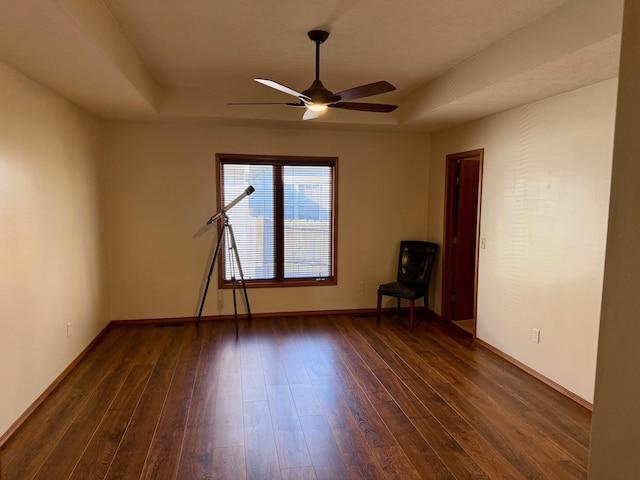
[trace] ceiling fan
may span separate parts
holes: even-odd
[[[286,86],[272,80],[260,78],[256,78],[255,81],[298,98],[298,102],[278,103],[230,103],[230,105],[245,105],[278,104],[307,108],[302,120],[307,120],[319,117],[328,108],[338,108],[350,110],[385,113],[394,111],[398,106],[394,105],[373,103],[350,102],[352,100],[389,92],[395,90],[394,86],[385,81],[381,81],[348,89],[335,94],[324,87],[319,77],[320,63],[319,59],[320,45],[329,37],[329,32],[318,30],[308,31],[308,36],[316,45],[315,79],[309,88],[300,93]]]

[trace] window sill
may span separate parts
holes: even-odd
[[[324,277],[317,279],[312,279],[306,278],[302,279],[270,280],[245,280],[245,288],[274,288],[297,287],[308,287],[329,286],[333,286],[337,285],[337,279],[334,277]],[[233,283],[226,281],[219,286],[219,289],[229,289],[233,288]],[[239,281],[235,283],[239,284]]]

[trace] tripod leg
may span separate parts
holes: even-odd
[[[239,335],[239,325],[237,309],[236,290],[236,284],[237,280],[233,273],[231,279],[232,286],[232,290],[234,311],[234,319],[236,334],[237,339]],[[227,218],[225,216],[225,226],[229,227],[227,234],[232,238],[232,232],[231,228],[228,224]],[[227,248],[233,249],[234,245],[235,245],[233,241],[228,238],[226,240],[229,247]]]
[[[236,305],[236,280],[234,276],[233,281],[233,319],[235,320],[236,324],[236,339],[238,336],[238,308]]]
[[[232,225],[227,225],[229,229],[230,242],[234,255],[240,277],[240,282],[242,286],[248,315],[248,322],[250,326],[252,320],[250,307],[243,273],[242,268],[236,246],[235,238],[233,232]]]
[[[209,270],[208,275],[199,310],[196,322],[196,325],[199,325],[199,323],[205,302],[212,274],[216,261],[223,238],[224,233],[225,229],[224,223],[220,231],[215,251]]]
[[[246,289],[245,283],[243,278],[241,278],[241,283],[245,300],[245,304],[247,309],[248,317],[248,322],[249,326],[251,326],[251,322],[252,320],[250,307]]]
[[[237,338],[239,334],[238,329],[238,317],[237,313],[236,294],[236,280],[233,276],[232,281],[233,298],[234,310],[234,317],[236,333]]]

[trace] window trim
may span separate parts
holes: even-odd
[[[332,166],[332,199],[330,224],[332,229],[332,245],[331,266],[333,275],[322,279],[300,278],[284,279],[283,262],[276,262],[276,274],[277,278],[261,280],[245,279],[245,287],[250,288],[328,286],[337,285],[338,281],[338,221],[338,157],[328,157],[306,156],[228,154],[216,153],[216,196],[217,212],[223,209],[222,201],[224,194],[222,179],[222,167],[223,163],[246,164],[282,165],[323,166]],[[233,288],[232,282],[224,279],[225,249],[221,249],[218,265],[218,289],[225,289]],[[274,234],[274,240],[278,249],[275,253],[277,258],[283,258],[284,252],[284,231],[277,228]],[[283,224],[284,210],[284,205],[279,205],[274,201],[274,224]],[[282,185],[282,181],[275,181],[275,185],[279,189]],[[282,192],[277,193],[274,187],[274,195],[279,195],[283,199]]]

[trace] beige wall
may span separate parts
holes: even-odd
[[[394,279],[399,241],[403,239],[427,239],[426,206],[428,190],[428,166],[429,136],[421,134],[371,133],[309,129],[278,129],[219,126],[210,124],[110,124],[105,138],[110,270],[111,319],[129,319],[187,317],[196,315],[210,248],[216,231],[210,230],[201,236],[195,236],[216,210],[215,153],[339,156],[338,286],[249,290],[252,313],[375,308],[377,284]],[[214,277],[203,315],[233,314],[231,291],[218,291]],[[364,292],[357,291],[360,280],[365,284]]]
[[[445,155],[478,148],[485,148],[480,236],[486,238],[486,250],[480,250],[476,336],[589,401],[593,401],[596,352],[603,271],[617,81],[612,80],[499,114],[432,136],[428,232],[442,242]],[[439,269],[435,308],[440,311],[441,282]],[[541,339],[538,345],[531,340],[533,327],[541,330]]]
[[[590,480],[636,480],[640,474],[640,456],[638,450],[640,443],[640,377],[638,373],[640,365],[640,307],[638,289],[640,282],[640,134],[640,111],[637,106],[640,99],[640,65],[638,61],[640,54],[640,0],[626,0],[625,5],[617,117],[616,122],[607,244],[596,382],[589,474]]]
[[[101,182],[101,143],[98,123],[70,104],[0,63],[0,207],[0,425],[0,436],[96,336],[107,323],[102,243]],[[67,338],[66,325],[71,321],[71,336]]]

